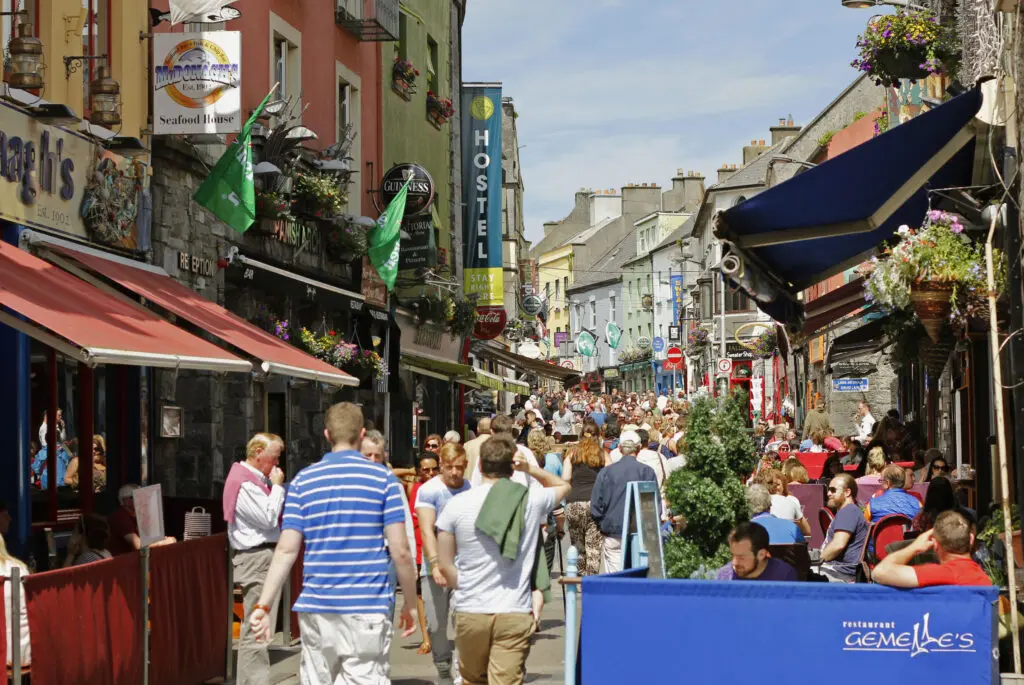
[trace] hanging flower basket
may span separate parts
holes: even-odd
[[[472,334],[476,323],[477,317],[475,302],[469,299],[453,299],[449,314],[445,324],[446,328],[451,335],[457,337],[463,337]]]
[[[255,196],[256,204],[256,215],[257,219],[269,219],[274,220],[283,218],[287,216],[290,205],[289,200],[282,194],[270,191],[257,191]]]
[[[353,261],[361,258],[367,254],[369,240],[366,228],[340,218],[336,218],[323,224],[324,228],[325,247],[328,253],[335,259],[339,261]]]
[[[947,281],[916,281],[911,285],[910,292],[911,303],[914,311],[924,327],[932,341],[937,342],[941,335],[943,327],[949,318],[952,310],[951,298],[953,291],[953,284]]]
[[[340,214],[347,199],[339,178],[330,173],[313,171],[315,172],[300,172],[295,176],[292,194],[292,213],[316,219],[328,219]]]
[[[954,26],[941,24],[930,11],[900,11],[895,14],[879,16],[872,19],[857,41],[859,56],[851,64],[854,68],[866,73],[878,84],[884,86],[898,86],[901,79],[921,79],[933,74],[949,74],[955,72],[960,62],[961,52]]]

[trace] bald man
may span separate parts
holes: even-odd
[[[468,463],[467,462],[466,474],[473,474],[479,458],[480,451],[480,447],[486,439],[490,437],[491,431],[491,419],[488,417],[484,417],[478,420],[477,429],[477,437],[466,442],[464,446]]]

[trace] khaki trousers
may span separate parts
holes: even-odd
[[[459,661],[459,667],[464,685],[523,685],[525,674],[525,664],[530,648],[530,640],[536,630],[532,613],[476,614],[455,612],[456,645]]]
[[[237,685],[269,685],[270,669],[268,642],[257,642],[251,632],[249,618],[259,598],[275,549],[269,547],[234,552],[232,558],[234,570],[234,582],[242,586],[244,615],[240,628],[240,635],[237,648]],[[272,632],[276,630],[279,597],[271,603],[270,624]]]

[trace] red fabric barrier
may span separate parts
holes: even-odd
[[[206,680],[224,676],[228,625],[227,536],[222,534],[187,542],[152,548],[150,561],[151,605],[151,652],[150,681],[153,685],[198,685]]]
[[[142,592],[139,554],[133,553],[111,559],[70,568],[29,575],[24,581],[33,656],[32,681],[34,685],[137,685],[142,681]]]

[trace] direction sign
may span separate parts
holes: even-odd
[[[718,371],[722,374],[729,374],[732,370],[733,364],[731,359],[727,358],[720,358],[717,363],[717,367]]]
[[[652,344],[652,348],[654,352],[658,353],[662,352],[665,348],[665,339],[659,336],[653,339]]]
[[[683,353],[680,347],[674,346],[667,349],[667,361],[675,365],[681,365],[683,358]]]
[[[832,384],[832,388],[833,392],[868,392],[870,388],[869,378],[843,378],[841,379],[833,379]]]

